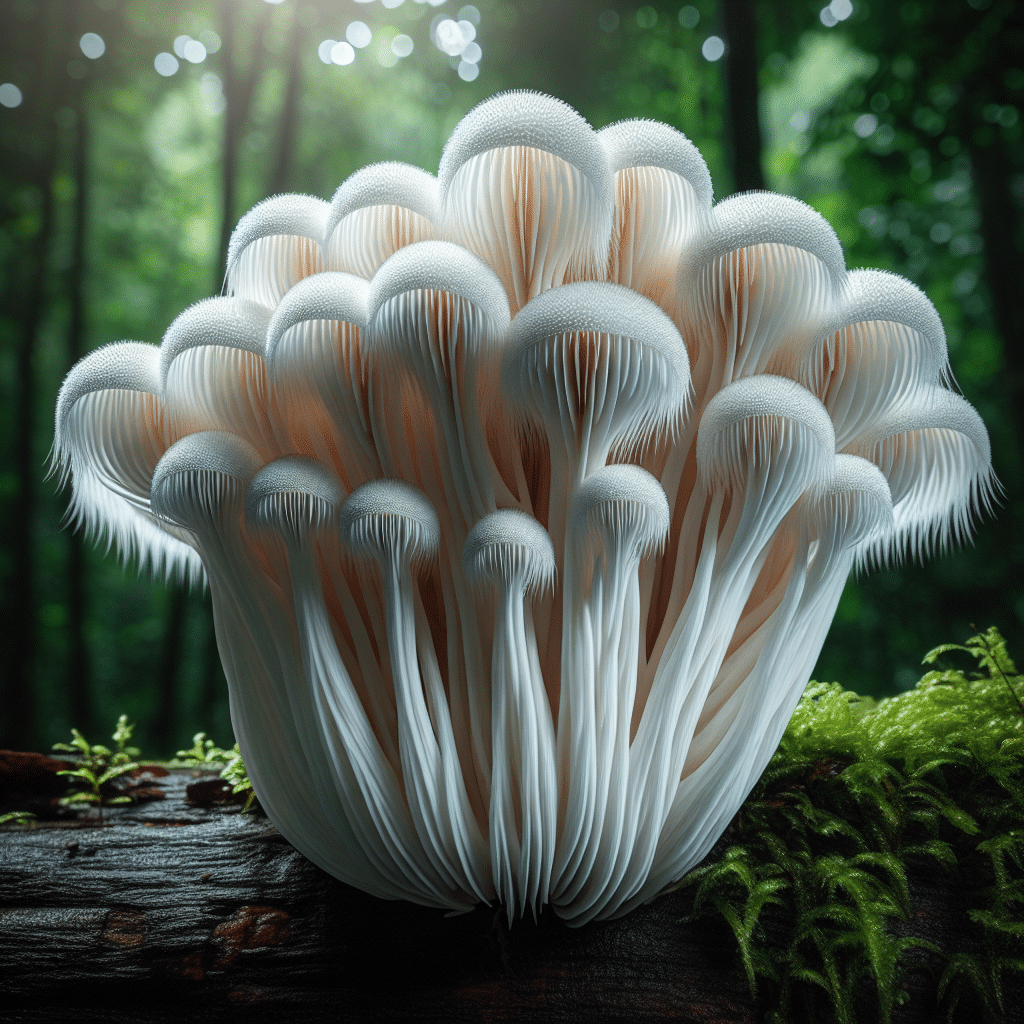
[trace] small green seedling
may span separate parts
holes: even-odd
[[[212,739],[207,738],[205,732],[199,732],[193,736],[193,746],[189,749],[177,751],[175,756],[179,760],[192,763],[196,765],[225,765],[238,754],[238,747],[228,750],[218,747]]]
[[[186,750],[177,750],[176,757],[180,760],[198,765],[223,765],[219,777],[232,784],[232,793],[237,794],[246,793],[247,797],[243,810],[249,811],[256,802],[256,795],[247,774],[238,743],[231,749],[218,748],[212,740],[207,738],[205,733],[199,732],[193,738],[193,746]]]
[[[12,811],[0,815],[0,825],[15,825],[35,827],[36,816],[34,813],[26,811]]]
[[[137,760],[140,753],[138,748],[128,746],[134,726],[128,722],[126,715],[121,715],[112,736],[114,743],[113,749],[103,745],[91,745],[77,729],[72,729],[73,740],[71,744],[58,743],[53,745],[53,750],[77,754],[79,759],[77,767],[55,773],[70,778],[73,785],[79,784],[84,787],[70,793],[59,801],[62,806],[73,806],[79,804],[96,804],[101,822],[104,806],[131,804],[131,797],[125,795],[107,796],[103,794],[102,787],[139,767]]]

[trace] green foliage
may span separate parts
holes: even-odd
[[[134,726],[128,722],[126,715],[120,715],[112,737],[114,748],[97,744],[91,745],[77,729],[72,729],[73,740],[71,744],[55,743],[52,749],[78,755],[77,768],[57,772],[56,775],[70,777],[72,786],[80,786],[61,799],[61,805],[96,804],[101,821],[103,806],[130,804],[132,798],[124,794],[110,795],[111,783],[138,768],[139,749],[128,745]]]
[[[25,826],[34,827],[36,818],[34,813],[26,811],[12,811],[6,813],[0,814],[0,826],[5,825]]]
[[[694,870],[679,886],[692,892],[692,916],[730,929],[750,987],[770,1024],[804,1021],[890,1021],[894,1008],[908,999],[912,971],[933,970],[939,1005],[920,1008],[939,1019],[1001,1021],[1006,1011],[1005,981],[1024,974],[1024,721],[1019,697],[1023,683],[997,630],[991,628],[962,644],[938,647],[924,659],[933,666],[949,653],[967,653],[978,662],[975,670],[940,667],[926,673],[914,690],[876,702],[832,684],[811,683],[797,708],[778,751],[727,834],[728,848],[715,862]],[[907,932],[911,889],[938,876],[944,891],[959,894],[954,947],[945,949]]]
[[[203,731],[194,735],[192,748],[177,751],[176,756],[179,760],[199,766],[214,765],[223,765],[219,777],[232,784],[232,794],[247,794],[244,810],[249,811],[256,803],[256,795],[247,774],[238,743],[231,749],[219,748]]]
[[[206,737],[205,732],[198,732],[193,737],[193,747],[183,750],[178,750],[175,755],[178,760],[197,765],[226,765],[236,757],[239,756],[237,743],[231,751],[217,747],[213,740]]]

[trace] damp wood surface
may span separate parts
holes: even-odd
[[[140,779],[151,799],[128,807],[105,810],[102,827],[91,818],[40,823],[35,829],[0,830],[0,1021],[178,1022],[192,1013],[204,1020],[285,1022],[658,1021],[728,1024],[760,1021],[731,939],[685,920],[689,907],[685,894],[669,894],[619,920],[569,930],[550,913],[508,927],[503,912],[486,906],[453,918],[437,910],[375,899],[335,881],[296,852],[267,819],[224,804],[197,805],[185,796],[216,796],[220,780],[192,771],[174,771],[157,779]],[[914,885],[912,916],[897,929],[948,944],[948,894],[927,885]],[[917,990],[896,1020],[931,1022],[923,1007],[935,1005],[926,970],[912,975]]]
[[[188,1013],[214,1021],[633,1021],[754,1022],[757,1017],[729,948],[710,948],[705,937],[678,927],[683,905],[671,896],[624,919],[572,931],[550,916],[509,926],[502,912],[483,906],[464,916],[446,917],[442,911],[375,899],[335,881],[296,852],[266,818],[225,807],[198,808],[185,802],[186,787],[197,781],[193,772],[175,772],[159,780],[165,798],[122,809],[106,809],[103,827],[73,821],[43,822],[33,829],[0,831],[0,1020],[141,1022],[181,1020]]]

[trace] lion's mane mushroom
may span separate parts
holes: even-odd
[[[459,911],[497,897],[511,918],[549,906],[572,925],[623,914],[686,873],[713,845],[768,761],[807,680],[850,569],[961,541],[994,492],[987,433],[977,413],[952,389],[943,329],[931,302],[909,282],[879,271],[847,271],[836,233],[806,204],[761,192],[713,203],[708,170],[691,142],[667,126],[632,119],[595,132],[573,109],[547,96],[513,91],[479,104],[453,131],[437,175],[390,162],[356,171],[328,202],[305,196],[274,196],[243,217],[231,239],[224,295],[193,305],[171,324],[160,348],[124,341],[94,351],[72,369],[57,399],[54,466],[73,481],[73,518],[129,557],[209,582],[235,729],[260,800],[288,839],[321,867],[375,895]]]

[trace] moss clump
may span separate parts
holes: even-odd
[[[693,918],[732,929],[751,990],[767,1023],[889,1021],[913,997],[915,1019],[996,1022],[1012,1020],[1019,1000],[1005,990],[1024,981],[1024,686],[998,632],[993,628],[961,645],[947,645],[930,652],[924,662],[934,665],[914,690],[876,702],[830,684],[809,684],[778,750],[711,861],[679,883],[692,896]],[[909,915],[929,889],[943,898],[944,925],[927,938]],[[967,661],[969,671],[943,664],[956,658]]]

